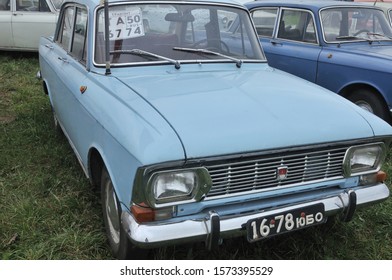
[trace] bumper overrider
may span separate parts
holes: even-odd
[[[218,212],[211,211],[202,218],[183,220],[179,222],[167,221],[163,221],[155,223],[138,223],[133,216],[133,215],[126,211],[122,212],[122,225],[132,243],[141,248],[151,248],[184,243],[191,242],[205,242],[208,249],[215,247],[221,243],[222,239],[244,235],[246,235],[246,225],[248,221],[261,218],[280,213],[303,208],[318,204],[324,204],[324,217],[329,217],[339,214],[343,221],[349,221],[353,216],[356,208],[366,206],[383,201],[390,196],[389,188],[383,183],[372,186],[358,189],[344,189],[341,193],[331,196],[310,201],[305,201],[300,203],[278,207],[270,209],[238,215],[221,216]]]

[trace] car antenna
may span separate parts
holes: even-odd
[[[109,8],[108,1],[110,0],[102,0],[104,3],[104,14],[105,30],[104,35],[105,33],[105,39],[104,37],[105,45],[105,52],[106,68],[105,75],[109,75],[111,74],[110,65],[110,50],[109,31],[109,23],[110,25],[109,18]]]

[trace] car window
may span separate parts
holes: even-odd
[[[85,62],[86,54],[86,50],[85,46],[87,34],[87,11],[85,8],[77,7],[76,10],[75,28],[73,30],[73,38],[71,48],[71,53],[76,59],[80,61]]]
[[[227,57],[197,52],[196,49],[205,49],[238,59],[264,59],[257,36],[255,35],[251,20],[245,10],[222,6],[187,4],[180,2],[176,4],[163,2],[159,4],[127,4],[110,7],[109,12],[110,23],[109,28],[109,34],[111,58],[112,65],[127,63],[161,63],[165,60],[157,56],[171,59],[191,62],[203,60],[227,60]],[[105,60],[104,27],[104,16],[103,9],[97,9],[95,43],[95,62],[102,65]],[[155,54],[155,58],[151,56],[136,54],[135,49]]]
[[[63,10],[60,21],[60,28],[58,32],[56,42],[65,50],[72,56],[77,60],[83,63],[86,61],[86,49],[87,27],[88,21],[87,23],[88,16],[86,8],[78,6],[70,5]]]
[[[389,15],[389,19],[392,25],[392,10],[389,10],[388,13]]]
[[[65,0],[51,0],[51,1],[55,7],[56,10],[60,10],[61,6],[64,1]]]
[[[16,0],[16,10],[18,11],[43,12],[50,12],[50,9],[46,1],[47,0]]]
[[[309,11],[284,9],[281,16],[279,24],[277,37],[283,39],[303,42],[308,43],[317,43],[316,32],[314,22],[312,15]]]
[[[0,11],[9,11],[10,9],[10,0],[0,0]]]
[[[370,39],[385,40],[389,40],[392,34],[391,27],[382,11],[377,9],[352,7],[348,8],[344,7],[334,8],[326,9],[321,11],[321,20],[324,38],[328,42],[339,42],[349,40],[366,40]]]
[[[261,9],[257,10],[252,13],[252,17],[258,34],[259,36],[268,37],[272,37],[273,35],[274,28],[278,11],[278,9],[276,8],[264,8],[266,9]]]
[[[68,45],[70,44],[73,31],[74,10],[74,6],[69,6],[64,9],[64,12],[61,19],[61,25],[57,40],[57,41],[61,47],[67,51],[68,51],[70,46]]]

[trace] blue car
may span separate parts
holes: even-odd
[[[269,66],[262,50],[248,10],[241,4],[228,0],[111,1],[101,5],[101,0],[71,0],[62,6],[56,31],[53,37],[42,37],[39,45],[40,77],[53,110],[54,125],[63,131],[90,182],[101,191],[103,218],[111,250],[116,258],[145,258],[150,248],[193,242],[205,242],[208,249],[216,248],[224,239],[241,236],[253,242],[323,223],[330,217],[337,215],[348,222],[358,208],[384,201],[390,196],[382,166],[392,140],[392,127],[379,118],[330,91]],[[231,28],[237,21],[240,27],[233,33]]]
[[[274,1],[265,0],[250,2],[246,4],[251,13],[262,45],[269,63],[271,66],[288,72],[324,87],[350,100],[364,109],[373,113],[391,123],[392,95],[392,88],[390,82],[392,75],[392,32],[387,18],[380,8],[360,3],[336,1],[302,1],[292,0]]]

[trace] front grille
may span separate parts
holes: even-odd
[[[211,190],[206,197],[213,197],[251,191],[256,191],[276,187],[288,187],[299,184],[334,178],[343,178],[343,173],[342,166],[345,153],[348,147],[344,147],[313,151],[300,151],[282,155],[278,154],[271,155],[253,158],[248,158],[232,161],[227,161],[206,166],[211,176],[213,184]],[[287,171],[286,178],[279,180],[277,177],[278,167],[287,167]]]

